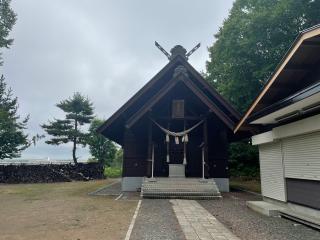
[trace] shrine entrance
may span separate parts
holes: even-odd
[[[151,154],[151,177],[192,177],[205,178],[205,159],[206,125],[206,120],[204,116],[200,118],[187,121],[186,119],[173,120],[167,121],[166,128],[154,119],[150,118],[151,126],[150,130]]]
[[[238,113],[224,100],[188,62],[188,58],[193,50],[188,53],[182,46],[177,45],[168,53],[169,63],[124,105],[103,124],[99,129],[102,134],[122,146],[124,151],[122,183],[123,191],[134,191],[142,189],[145,194],[163,192],[163,197],[169,189],[174,194],[190,192],[188,196],[194,194],[202,197],[206,196],[208,187],[205,182],[212,186],[210,194],[217,193],[215,183],[216,179],[221,189],[228,191],[228,143],[232,141],[234,125],[239,119]]]

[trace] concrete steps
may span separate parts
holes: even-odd
[[[252,209],[252,210],[264,215],[269,216],[275,217],[280,215],[279,211],[285,209],[282,207],[268,202],[262,201],[247,201],[246,204],[248,208]]]
[[[155,179],[148,178],[144,178],[141,190],[141,196],[145,198],[159,198],[182,199],[212,199],[221,198],[221,195],[217,186],[213,179],[207,179],[203,180],[198,178],[153,178]]]

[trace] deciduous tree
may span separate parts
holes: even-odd
[[[308,0],[236,0],[233,5],[228,18],[224,21],[223,25],[215,36],[216,40],[209,50],[210,57],[207,63],[207,70],[206,77],[209,82],[240,111],[244,112],[275,69],[275,68],[300,31],[307,28],[320,23],[320,1]]]
[[[245,111],[276,68],[277,65],[300,31],[307,28],[320,23],[320,1],[308,0],[236,0],[234,3],[229,15],[216,35],[214,44],[209,49],[209,60],[206,66],[206,79],[228,100],[242,113]],[[231,167],[235,167],[237,171],[244,171],[244,169],[249,167],[256,168],[254,161],[258,163],[258,155],[256,147],[250,145],[248,140],[230,146]]]
[[[114,143],[97,132],[98,127],[102,125],[104,121],[99,119],[94,119],[91,123],[89,130],[90,134],[88,140],[89,147],[91,155],[101,163],[110,166],[113,161],[114,161],[116,153],[117,153],[117,149]]]

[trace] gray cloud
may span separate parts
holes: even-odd
[[[208,58],[207,48],[214,41],[213,34],[217,32],[232,5],[233,0],[207,0],[199,1],[169,0],[161,1],[139,0],[135,1],[71,0],[67,1],[59,0],[37,0],[21,1],[17,0],[12,2],[12,7],[18,15],[18,20],[11,34],[14,39],[14,43],[11,49],[3,51],[4,64],[2,68],[8,84],[13,88],[15,94],[19,99],[21,117],[30,114],[29,130],[30,134],[43,133],[39,125],[50,119],[63,116],[62,112],[54,106],[57,102],[70,96],[77,90],[88,96],[94,102],[96,114],[101,118],[107,118],[139,89],[168,62],[166,58],[154,46],[155,39],[169,51],[175,44],[181,44],[189,50],[200,41],[203,45],[190,59],[191,64],[200,71],[205,69],[205,62]],[[57,147],[45,145],[42,140],[36,147],[32,147],[23,153],[24,158],[40,158],[44,157],[59,158],[71,158],[70,146]],[[78,154],[83,158],[88,157],[87,149],[82,149]]]

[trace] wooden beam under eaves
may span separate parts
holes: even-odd
[[[283,69],[286,70],[308,70],[313,68],[313,65],[311,64],[289,64]]]
[[[177,76],[166,84],[166,85],[162,87],[158,93],[149,101],[144,104],[136,113],[129,118],[126,124],[126,128],[130,128],[145,114],[164,96],[178,83],[179,77],[180,76]]]
[[[188,79],[184,79],[183,82],[184,80],[185,85],[189,87],[196,95],[199,99],[207,105],[212,112],[216,114],[218,118],[219,118],[231,129],[233,129],[234,125],[234,122],[222,111],[221,111],[219,107],[214,103],[200,90]]]

